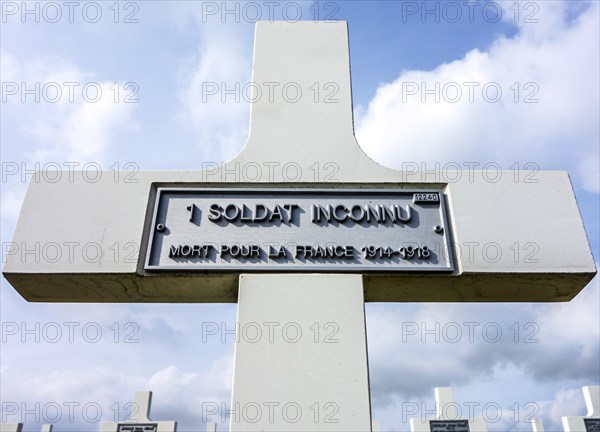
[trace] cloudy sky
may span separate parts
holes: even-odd
[[[438,164],[495,163],[506,169],[557,169],[569,171],[596,262],[600,258],[599,171],[599,3],[575,1],[510,1],[504,2],[256,2],[251,4],[230,2],[2,2],[1,41],[2,258],[11,238],[32,169],[94,164],[111,173],[119,169],[197,170],[206,162],[226,162],[241,150],[248,133],[249,102],[202,97],[206,82],[244,85],[251,80],[254,21],[259,14],[265,19],[335,19],[349,21],[356,136],[364,150],[377,162],[400,170],[407,161],[434,170]],[[234,328],[236,305],[111,305],[26,303],[2,278],[0,307],[2,328],[0,396],[3,422],[26,421],[25,431],[39,430],[40,423],[55,422],[59,431],[98,430],[100,420],[123,419],[135,390],[154,390],[153,419],[179,421],[182,432],[204,430],[202,406],[208,402],[227,403],[230,399],[234,337],[202,337],[202,322]],[[600,385],[599,285],[597,278],[568,304],[368,304],[366,309],[373,416],[385,430],[408,431],[408,412],[418,405],[418,415],[433,408],[433,387],[451,385],[464,410],[475,401],[475,414],[487,416],[490,431],[528,431],[530,417],[540,417],[550,431],[559,431],[561,415],[585,415],[581,386]],[[215,416],[219,432],[228,426]]]

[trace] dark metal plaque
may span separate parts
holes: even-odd
[[[132,424],[134,423],[120,423],[118,425],[117,432],[157,432],[158,428],[158,424],[154,423],[142,424],[138,423]]]
[[[586,432],[600,432],[600,418],[584,418],[584,422],[586,430]]]
[[[434,271],[451,272],[454,268],[445,200],[442,190],[411,190],[281,189],[214,189],[158,188],[154,205],[145,264],[145,269],[151,271],[237,271],[388,272],[425,272]]]
[[[470,432],[469,427],[468,420],[430,420],[430,432]]]

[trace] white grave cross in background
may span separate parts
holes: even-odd
[[[543,421],[542,419],[535,419],[533,420],[532,421],[532,428],[533,432],[545,432]]]
[[[21,423],[0,423],[0,432],[22,432],[23,424]]]
[[[238,330],[263,322],[262,337],[250,341],[243,333],[236,338],[231,423],[231,431],[370,431],[371,421],[364,301],[385,302],[463,302],[570,301],[597,273],[567,172],[539,171],[535,183],[515,182],[513,171],[500,171],[495,182],[486,181],[480,170],[460,172],[453,183],[440,182],[440,173],[395,171],[381,166],[365,155],[354,137],[347,24],[343,22],[258,22],[256,27],[253,79],[264,91],[251,105],[250,136],[241,154],[223,166],[202,171],[141,171],[133,183],[115,183],[108,175],[91,184],[82,176],[62,175],[57,182],[32,182],[29,186],[3,271],[8,281],[29,302],[238,302]],[[79,245],[98,259],[67,251],[51,262],[23,252],[47,245]],[[517,242],[537,245],[535,260],[516,262],[510,252]],[[482,253],[469,257],[467,245],[493,245],[498,260],[489,261]],[[398,143],[399,150],[419,143]],[[115,247],[122,253],[115,260]]]
[[[152,400],[152,392],[148,391],[139,391],[135,393],[133,406],[132,407],[132,413],[128,421],[122,422],[102,422],[100,432],[176,432],[177,428],[177,421],[153,421],[149,419]]]
[[[483,417],[463,418],[459,418],[462,411],[459,405],[455,402],[452,387],[439,387],[435,389],[435,397],[436,413],[434,418],[411,418],[410,421],[411,432],[444,432],[448,431],[461,432],[487,432],[486,424]]]
[[[562,417],[563,428],[565,432],[600,432],[600,386],[587,386],[582,388],[587,409],[587,414],[585,417],[577,416],[568,416]]]

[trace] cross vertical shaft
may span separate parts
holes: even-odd
[[[231,431],[370,431],[371,427],[368,372],[362,277],[358,275],[242,275],[240,279],[238,317],[238,336],[236,342],[232,406]],[[262,337],[257,336],[257,328],[262,328]]]

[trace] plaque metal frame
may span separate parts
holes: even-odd
[[[123,427],[143,428],[139,431],[144,432],[148,431],[151,432],[157,432],[158,430],[158,423],[119,423],[117,427],[117,432],[129,432],[123,430],[122,427]],[[151,427],[153,429],[146,429],[147,427]],[[131,430],[135,432],[135,429]]]
[[[414,273],[453,273],[456,267],[452,232],[444,187],[421,189],[409,189],[388,187],[363,189],[336,187],[329,188],[253,187],[181,187],[162,184],[153,186],[148,207],[151,215],[144,229],[144,238],[147,242],[145,253],[140,255],[144,270],[150,272],[177,272],[230,273],[285,272],[298,273],[307,272],[330,273],[366,273],[389,274]],[[238,197],[253,195],[264,195],[273,198],[307,195],[318,197],[348,196],[348,198],[385,197],[396,195],[411,195],[410,202],[417,204],[439,204],[439,219],[443,231],[440,236],[446,255],[444,262],[437,266],[418,267],[414,265],[410,267],[394,268],[390,266],[380,267],[367,267],[360,264],[336,265],[326,264],[304,264],[300,265],[287,263],[254,265],[250,262],[231,262],[226,266],[209,263],[182,265],[151,264],[161,253],[160,247],[156,250],[155,240],[160,233],[155,229],[161,223],[159,213],[167,211],[161,210],[161,198],[169,193],[196,195],[219,195],[222,200],[230,196]],[[414,194],[438,194],[439,201],[422,201],[416,198]]]
[[[449,430],[446,426],[443,432],[465,432],[470,432],[469,420],[462,420],[458,419],[456,420],[429,420],[430,432],[442,432],[442,430],[438,428],[443,427],[442,424],[451,424],[458,425],[459,429],[454,428]],[[439,426],[439,427],[434,429],[435,425]]]

